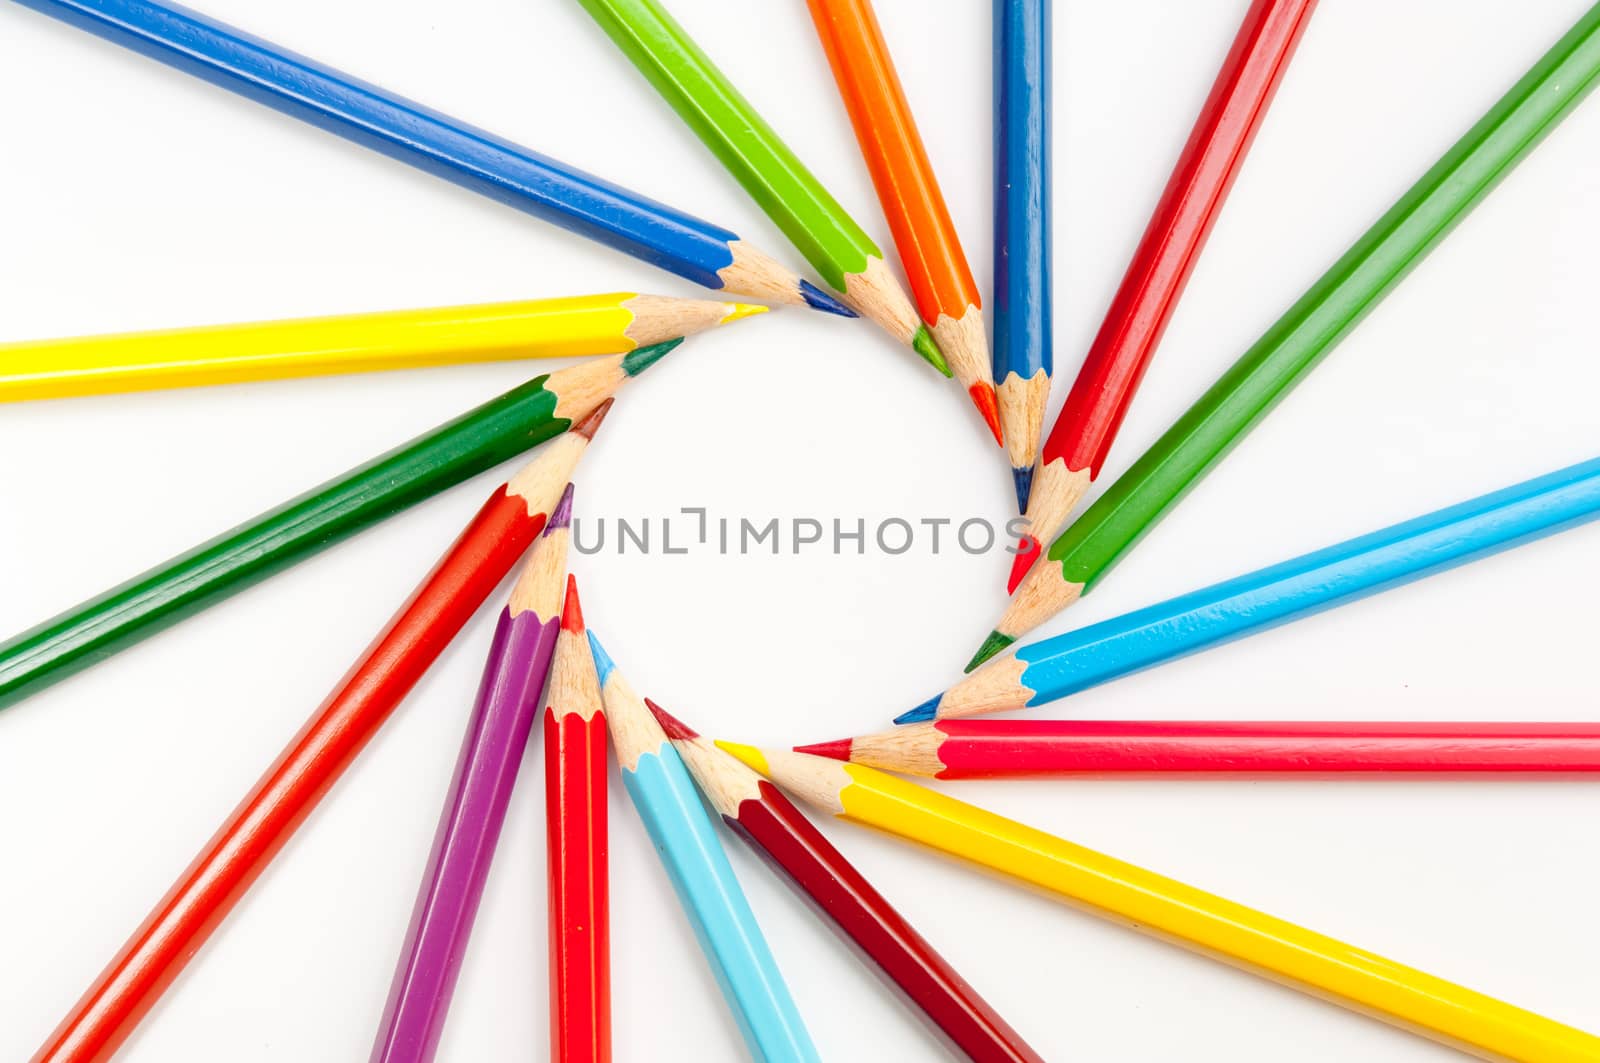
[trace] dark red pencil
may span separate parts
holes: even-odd
[[[1030,535],[1013,566],[1010,589],[1014,591],[1038,554],[1038,544],[1053,540],[1101,467],[1310,17],[1317,0],[1253,0],[1067,398],[1043,446],[1026,510]]]
[[[551,1059],[565,1063],[606,1063],[611,1057],[606,754],[607,727],[595,665],[584,625],[575,580],[569,575],[544,718],[546,787],[551,1027]]]
[[[111,1057],[430,666],[536,538],[612,400],[608,399],[565,435],[547,444],[541,455],[494,493],[446,554],[261,779],[33,1057],[34,1063],[90,1063]]]
[[[827,840],[777,788],[647,699],[647,703],[707,798],[726,824],[790,882],[888,977],[966,1055],[980,1063],[1042,1063],[1042,1059]]]

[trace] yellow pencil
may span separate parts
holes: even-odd
[[[1600,1038],[1107,856],[871,768],[810,755],[718,742],[719,746],[818,809],[949,853],[1047,890],[1087,910],[1484,1058],[1539,1063],[1593,1063],[1600,1058]]]
[[[0,344],[0,401],[17,401],[493,361],[622,353],[766,311],[766,306],[625,293],[595,295]]]

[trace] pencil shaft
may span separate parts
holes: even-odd
[[[1097,477],[1118,430],[1263,119],[1315,6],[1315,0],[1254,0],[1244,20],[1059,415],[1043,447],[1042,461],[1063,460],[1069,470],[1089,469]],[[1040,529],[1048,537],[1058,529]]]
[[[1027,381],[1042,369],[1048,377],[1053,369],[1051,294],[1052,243],[1051,238],[1051,0],[994,0],[994,41],[998,57],[993,67],[995,116],[994,131],[994,294],[991,310],[994,321],[994,378],[1001,385],[1009,373]]]
[[[1218,773],[1589,773],[1600,771],[1600,725],[1579,723],[1419,723],[1311,722],[950,720],[935,725],[946,736],[936,753],[944,768],[936,773],[942,779],[1029,777],[1072,774],[1165,773],[1181,772]]]
[[[610,294],[204,327],[0,344],[0,402],[60,398],[166,388],[204,386],[330,374],[380,371],[529,358],[556,358],[627,352],[638,346],[628,331],[636,316],[626,307],[634,293]]]
[[[657,91],[701,139],[822,277],[836,290],[846,291],[846,276],[861,273],[880,250],[733,85],[656,0],[578,0]]]
[[[524,498],[498,490],[358,662],[265,774],[34,1057],[34,1063],[84,1063],[109,1059],[380,727],[532,541],[544,523],[544,514],[530,515]]]
[[[558,619],[502,611],[493,637],[483,677],[441,816],[371,1056],[371,1063],[421,1063],[434,1058],[529,735],[538,698],[548,671],[558,628]]]
[[[855,944],[968,1058],[981,1063],[1040,1063],[1041,1058],[815,827],[771,783],[762,780],[759,798],[741,802],[737,817],[724,817],[730,828],[747,840],[772,866],[792,882],[847,940]]]
[[[602,712],[586,719],[575,712],[560,717],[548,709],[544,716],[551,1005],[551,1059],[571,1063],[603,1063],[611,1058],[606,747],[606,721]]]
[[[713,289],[724,287],[718,272],[732,264],[733,233],[651,200],[180,6],[144,0],[18,0],[29,7],[418,168]]]
[[[1051,892],[1097,913],[1450,1044],[1487,1057],[1544,1063],[1580,1063],[1600,1057],[1600,1038],[1086,848],[881,773],[848,765],[840,767],[857,783],[846,786],[840,796],[846,816],[901,835]]]
[[[1585,523],[1600,515],[1600,462],[1597,458],[1242,576],[1117,617],[1018,648],[1016,658],[1026,664],[1019,682],[1030,691],[1026,704],[1037,705],[1134,672],[1257,633]]]
[[[1052,545],[1047,558],[1064,582],[1092,586],[1344,337],[1593,87],[1600,70],[1600,5],[1590,9],[1479,122],[1440,159],[1322,278]]]
[[[870,0],[808,0],[812,17],[837,82],[890,229],[920,317],[932,327],[942,315],[957,319],[982,302]]]
[[[543,375],[399,447],[0,644],[0,706],[11,704],[118,652],[386,518],[463,481],[564,431],[570,422],[554,416],[559,396],[546,389]]]
[[[676,750],[664,742],[658,751],[641,755],[635,771],[622,770],[623,781],[661,859],[721,989],[730,1006],[752,1057],[762,1063],[813,1062],[819,1059],[792,998],[688,772]]]

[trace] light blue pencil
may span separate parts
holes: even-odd
[[[753,1057],[764,1063],[819,1063],[819,1057],[686,767],[649,710],[617,669],[591,630],[589,639],[601,686],[607,723],[625,787],[661,859]]]
[[[1042,704],[1125,675],[1274,627],[1592,520],[1600,513],[1600,462],[1597,458],[1239,577],[1128,614],[1019,648],[1014,656],[994,659],[953,687],[895,719],[897,725],[968,716]]]

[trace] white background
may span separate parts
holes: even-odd
[[[15,6],[0,4],[0,334],[19,338],[623,289],[697,295],[686,283]],[[1600,102],[1577,111],[1095,594],[1050,629],[1096,620],[1595,455]],[[21,1059],[42,1040],[506,471],[497,469],[0,716],[0,1058]],[[960,796],[1578,1026],[1600,1030],[1595,830],[1600,791],[1576,781],[1201,781],[1180,779],[962,784]],[[1317,12],[1111,459],[1117,474],[1562,33],[1587,4],[1342,0]],[[1010,517],[1013,493],[1001,459],[956,391],[869,327],[793,310],[694,341],[626,394],[581,471],[579,516],[630,519],[700,505],[733,517]],[[548,364],[478,367],[8,406],[0,427],[0,630],[17,631],[503,391]],[[763,742],[810,741],[873,729],[950,681],[1001,608],[1006,555],[931,554],[924,544],[906,556],[599,556],[577,559],[589,620],[637,686],[706,731]],[[363,1060],[379,1016],[495,612],[483,610],[127,1044],[129,1062]],[[1570,720],[1595,709],[1593,585],[1600,527],[1590,527],[1051,706],[1057,716]],[[1046,1058],[1103,1061],[1445,1060],[1448,1050],[1078,913],[893,841],[841,824],[827,832]],[[729,226],[800,265],[791,248],[569,0],[204,0],[206,12]],[[1060,0],[1056,28],[1056,301],[1059,404],[1247,5],[1243,0],[1108,4]],[[621,1059],[732,1060],[743,1054],[734,1028],[619,784],[612,802],[615,1037]],[[546,1033],[541,758],[534,749],[515,798],[440,1053],[456,1063],[543,1056]],[[870,232],[888,235],[801,0],[674,0],[672,9]],[[990,280],[990,14],[981,0],[882,0],[880,14],[983,289]],[[943,1050],[769,872],[736,846],[732,856],[826,1060],[935,1059]]]

